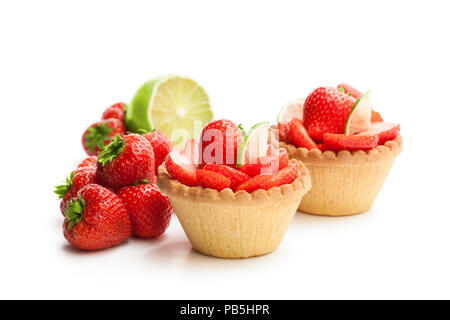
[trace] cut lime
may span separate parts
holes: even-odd
[[[301,120],[303,120],[303,106],[306,99],[305,98],[301,98],[289,102],[284,105],[280,110],[277,117],[277,122],[281,122],[286,123],[291,121],[292,119],[297,118]]]
[[[237,152],[237,167],[239,167],[246,163],[254,163],[256,159],[267,154],[268,146],[268,139],[270,124],[269,122],[263,122],[253,125],[246,135],[244,139]]]
[[[345,134],[349,135],[358,133],[367,129],[370,125],[372,107],[370,99],[371,92],[367,90],[367,92],[363,94],[359,97],[355,103],[347,120],[345,130]]]
[[[128,129],[133,132],[137,132],[141,130],[147,131],[156,129],[162,131],[171,139],[173,144],[178,147],[183,147],[186,140],[193,138],[195,134],[200,133],[204,125],[213,119],[213,114],[208,97],[204,89],[191,79],[179,76],[165,76],[146,82],[136,93],[129,106],[127,111],[126,124]]]

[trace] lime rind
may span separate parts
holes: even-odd
[[[237,168],[241,167],[244,163],[252,163],[258,158],[267,154],[268,146],[268,140],[270,124],[269,122],[262,122],[256,124],[251,127],[246,135],[245,134],[244,140],[238,149],[237,154]]]
[[[346,123],[345,130],[344,134],[350,135],[358,133],[367,129],[370,125],[372,106],[370,98],[371,94],[371,91],[367,91],[358,98],[355,103],[351,111]]]
[[[303,121],[303,105],[306,99],[307,98],[300,98],[291,101],[283,105],[279,112],[277,116],[277,122],[288,122],[292,120],[294,118],[298,118]]]

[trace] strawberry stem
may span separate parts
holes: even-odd
[[[102,166],[104,166],[122,153],[125,147],[125,143],[123,139],[120,135],[116,135],[111,143],[107,145],[99,155],[98,157],[98,161],[100,162]]]
[[[110,128],[108,122],[104,123],[95,125],[95,126],[88,129],[89,133],[85,136],[86,141],[85,144],[90,150],[92,152],[94,152],[97,146],[102,151],[105,146],[104,141],[107,140],[107,141],[111,139],[109,135],[113,130],[113,128]]]
[[[74,172],[72,171],[70,175],[67,177],[66,178],[65,183],[60,185],[55,186],[55,188],[54,192],[58,197],[58,199],[62,199],[67,193],[70,189],[72,185],[72,181],[74,177]]]
[[[137,179],[134,183],[134,186],[136,186],[144,184],[149,184],[149,181],[147,179],[143,179],[140,183]]]
[[[82,199],[81,194],[78,194],[78,199],[74,199],[69,202],[68,204],[68,208],[65,212],[66,219],[70,222],[68,228],[69,232],[72,229],[75,224],[80,223],[83,217],[83,215],[85,207],[85,202],[83,198]]]

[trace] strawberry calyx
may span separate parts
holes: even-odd
[[[99,163],[103,166],[110,162],[122,153],[125,147],[125,142],[121,136],[120,135],[116,135],[111,143],[107,145],[99,155],[98,158]]]
[[[101,150],[105,147],[105,140],[110,140],[110,134],[113,130],[113,128],[110,128],[108,122],[104,123],[100,123],[88,129],[88,132],[85,137],[86,140],[85,145],[89,148],[91,152],[94,152],[97,147]]]
[[[69,221],[68,230],[72,230],[73,226],[81,222],[83,215],[85,207],[85,202],[83,198],[82,199],[81,194],[79,194],[77,199],[74,199],[69,202],[68,203],[68,207],[66,211],[65,212],[65,216],[68,221]]]
[[[146,184],[149,184],[149,181],[146,179],[144,179],[140,181],[136,180],[134,183],[134,187],[135,186]]]
[[[72,182],[74,177],[74,171],[72,171],[70,175],[67,177],[66,178],[65,183],[60,185],[55,186],[55,188],[54,192],[58,197],[58,199],[62,199],[65,196],[72,186]]]

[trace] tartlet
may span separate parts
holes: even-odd
[[[337,88],[329,87],[320,87],[315,89],[304,99],[300,99],[282,108],[277,119],[277,127],[271,126],[270,142],[276,146],[287,150],[289,158],[301,161],[306,165],[311,175],[312,189],[304,198],[298,209],[303,212],[317,215],[338,216],[353,215],[368,211],[375,200],[397,156],[402,152],[403,144],[399,124],[385,122],[379,113],[372,108],[370,90],[362,93],[348,84],[340,84]]]
[[[161,165],[158,170],[158,185],[161,191],[167,195],[182,226],[194,249],[206,255],[224,258],[244,258],[263,255],[271,252],[278,247],[303,197],[311,187],[311,180],[307,167],[302,163],[294,159],[289,163],[295,163],[299,171],[299,176],[294,182],[267,190],[260,189],[250,193],[243,190],[234,192],[229,188],[219,191],[199,186],[189,187],[172,178],[167,171],[165,165]]]

